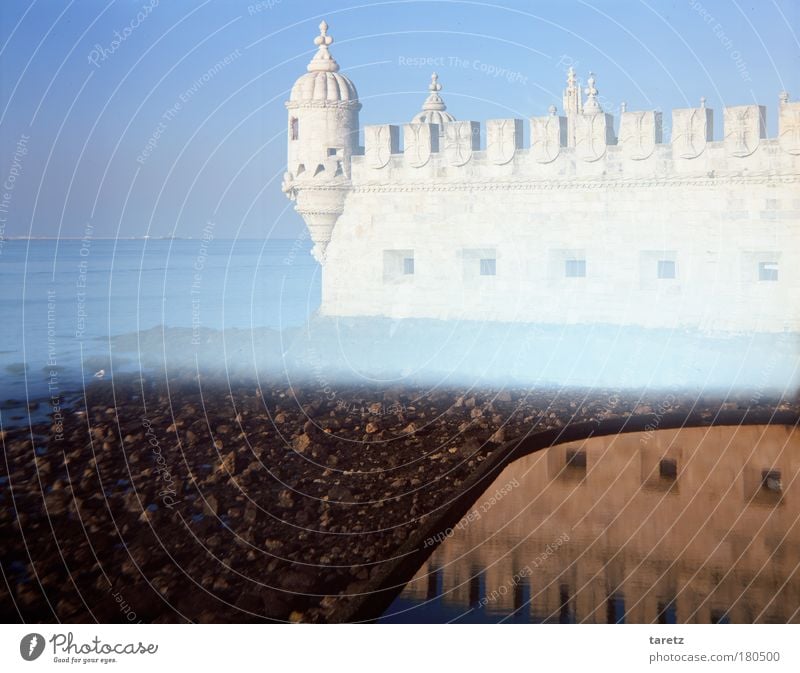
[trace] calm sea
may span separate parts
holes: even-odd
[[[214,330],[293,327],[304,323],[320,304],[320,268],[311,256],[309,240],[94,240],[6,240],[0,249],[0,397],[23,399],[46,395],[51,370],[57,370],[60,388],[66,390],[80,386],[81,362],[85,362],[86,375],[93,376],[109,351],[110,337],[147,330],[159,326]]]

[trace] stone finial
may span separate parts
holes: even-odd
[[[784,105],[789,103],[790,101],[790,97],[788,91],[783,90],[785,91],[780,92],[779,97],[779,101],[781,105]]]
[[[707,101],[706,97],[701,97],[700,102],[700,107],[705,110]]]
[[[598,113],[603,111],[597,99],[599,92],[595,85],[596,81],[594,73],[590,72],[585,91],[587,98],[583,108],[585,113]]]
[[[455,117],[446,111],[447,107],[439,93],[443,88],[438,79],[438,74],[434,71],[431,76],[431,80],[428,86],[429,94],[423,104],[420,112],[415,115],[411,122],[432,123],[440,124],[440,133],[444,132],[443,124],[446,122],[455,121]]]
[[[318,47],[318,51],[307,66],[307,70],[311,72],[318,71],[336,72],[340,69],[338,64],[330,53],[328,47],[332,44],[334,40],[328,33],[328,24],[323,20],[319,25],[320,34],[314,40],[314,44]]]
[[[439,82],[437,73],[433,72],[431,76],[431,81],[428,87],[430,93],[422,107],[423,110],[435,110],[442,111],[446,110],[446,106],[443,100],[439,94],[443,87]]]
[[[577,86],[577,79],[576,74],[574,69],[571,65],[567,73],[567,84],[568,88],[573,88]]]
[[[623,113],[627,112],[627,102],[623,101],[620,105],[620,112]]]
[[[570,116],[582,113],[582,98],[578,84],[576,74],[574,68],[570,67],[567,72],[567,85],[563,93],[563,109],[566,115]]]
[[[554,105],[550,105],[548,109],[548,112],[550,116],[557,116],[557,107]]]

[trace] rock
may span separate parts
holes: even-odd
[[[293,449],[299,453],[304,453],[312,443],[309,434],[303,433],[295,438],[293,442]]]
[[[500,444],[505,441],[505,428],[501,427],[493,433],[489,439],[489,441],[493,443]]]
[[[333,501],[340,502],[353,502],[354,498],[353,493],[347,488],[336,483],[328,492],[328,498]]]
[[[379,425],[377,423],[373,422],[368,422],[365,428],[365,432],[368,434],[373,434],[379,431],[380,429]]]
[[[294,507],[294,499],[291,491],[287,489],[280,490],[278,497],[278,505],[282,508],[286,509],[290,509]]]

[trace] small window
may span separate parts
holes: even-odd
[[[401,250],[383,250],[383,279],[385,283],[394,284],[413,283],[414,265],[414,252],[411,248]]]
[[[676,279],[676,265],[674,260],[658,260],[657,265],[657,277],[660,279]]]
[[[480,275],[485,276],[496,276],[496,258],[480,258]]]
[[[586,261],[583,259],[567,259],[565,262],[565,276],[570,278],[585,277],[586,275]]]
[[[290,136],[291,140],[298,140],[299,134],[299,123],[297,117],[292,117],[290,120]]]
[[[759,281],[778,281],[778,262],[760,262],[758,265],[758,272]]]

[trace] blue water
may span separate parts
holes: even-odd
[[[110,337],[147,330],[159,326],[185,328],[195,331],[264,328],[282,329],[303,324],[320,303],[320,275],[307,239],[291,240],[60,240],[4,241],[0,253],[0,389],[2,398],[31,398],[47,392],[51,368],[57,371],[58,384],[63,390],[76,389],[81,374],[93,376],[111,350]]]

